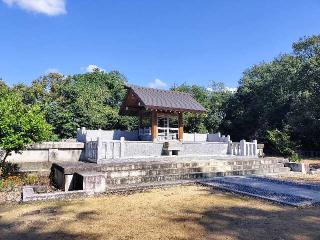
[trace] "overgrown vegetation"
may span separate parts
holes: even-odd
[[[177,91],[189,92],[208,110],[207,114],[198,116],[191,114],[185,114],[185,132],[215,132],[220,131],[231,135],[234,142],[243,139],[256,139],[260,142],[265,143],[267,152],[279,154],[293,158],[298,159],[297,153],[299,149],[320,149],[320,36],[311,36],[300,40],[294,44],[292,53],[284,54],[277,57],[269,63],[264,62],[253,66],[246,70],[241,79],[236,93],[230,92],[223,84],[213,82],[209,89],[196,85],[184,84],[173,89]],[[103,72],[98,70],[90,73],[65,76],[58,74],[51,74],[41,77],[28,86],[20,84],[10,88],[0,81],[0,88],[2,92],[0,108],[0,148],[16,151],[21,150],[25,144],[48,139],[51,125],[53,133],[49,138],[56,139],[75,137],[76,129],[82,126],[93,129],[133,129],[137,127],[137,119],[133,117],[127,117],[119,116],[119,106],[125,95],[126,78],[117,71]],[[13,146],[13,142],[19,144]]]
[[[24,104],[20,93],[11,89],[3,84],[0,84],[0,145],[1,153],[0,160],[5,161],[11,152],[18,152],[26,148],[27,145],[49,139],[51,134],[51,125],[47,123],[38,103],[35,103],[31,105]],[[1,175],[1,169],[0,167],[0,177]]]

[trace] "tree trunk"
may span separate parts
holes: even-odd
[[[5,162],[7,157],[10,155],[10,152],[6,151],[4,151],[5,153],[3,159],[2,157],[2,162]]]

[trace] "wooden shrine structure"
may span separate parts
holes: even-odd
[[[183,113],[187,112],[198,113],[202,113],[206,112],[205,108],[199,103],[188,93],[143,87],[131,85],[127,85],[126,87],[128,91],[125,99],[120,108],[120,115],[139,116],[139,137],[143,140],[146,135],[151,135],[151,140],[155,141],[182,140],[183,138]]]

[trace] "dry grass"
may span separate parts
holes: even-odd
[[[294,181],[307,183],[318,184],[320,183],[320,174],[310,175],[312,174],[306,174],[299,172],[289,172],[284,174],[280,174],[277,176],[274,177],[277,178]]]
[[[211,190],[205,187],[197,186],[184,186],[165,189],[158,189],[126,196],[120,195],[103,196],[98,198],[89,198],[81,200],[46,202],[16,205],[6,205],[0,207],[0,239],[127,239],[273,239],[320,239],[320,207],[303,209],[281,206],[258,200]]]

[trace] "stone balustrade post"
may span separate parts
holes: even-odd
[[[253,140],[254,147],[253,148],[253,155],[256,156],[258,155],[258,152],[257,143],[258,145],[257,140]]]
[[[96,160],[98,164],[99,160],[104,158],[105,153],[102,152],[105,151],[103,148],[102,140],[99,136],[97,139],[97,147],[96,152],[97,152],[96,156]]]
[[[122,137],[120,139],[120,158],[123,158],[125,155],[125,139],[126,138]]]
[[[246,151],[246,147],[247,143],[246,145],[246,140],[241,140],[240,143],[240,148],[241,154],[239,155],[244,156],[248,155],[247,154]]]
[[[230,139],[228,142],[228,150],[227,154],[234,155],[233,151],[232,142]]]

